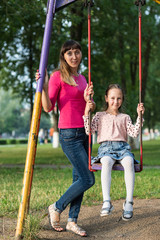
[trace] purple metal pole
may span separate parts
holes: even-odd
[[[29,206],[29,202],[32,183],[32,179],[34,166],[34,160],[35,160],[37,144],[39,127],[41,112],[41,96],[45,74],[45,69],[47,65],[48,56],[49,50],[49,46],[52,29],[53,16],[55,11],[56,0],[49,0],[48,3],[48,8],[45,28],[42,48],[41,55],[40,63],[39,67],[40,77],[39,81],[37,83],[37,88],[35,96],[34,105],[30,130],[26,160],[23,180],[23,184],[21,196],[21,200],[19,208],[18,217],[17,223],[16,234],[15,236],[16,240],[20,240],[22,235],[23,225],[24,220],[26,216],[27,207]]]
[[[40,78],[38,82],[37,83],[37,89],[35,97],[35,101],[34,108],[38,110],[35,113],[35,117],[32,118],[33,125],[35,126],[37,125],[36,131],[36,137],[38,140],[39,124],[40,126],[41,111],[42,105],[38,103],[42,102],[41,101],[41,96],[43,85],[44,80],[45,76],[45,70],[47,66],[49,50],[50,41],[52,29],[53,17],[55,12],[56,0],[48,0],[47,9],[46,23],[45,26],[43,41],[41,53],[40,63],[39,66]],[[35,146],[35,151],[33,156],[31,156],[32,164],[31,174],[30,178],[30,182],[28,192],[28,203],[27,210],[29,213],[29,207],[31,190],[33,174],[35,160],[36,152],[36,147],[38,146]],[[35,134],[35,133],[32,132],[32,134]],[[37,123],[37,121],[38,122],[38,126]]]
[[[42,92],[43,85],[45,74],[45,70],[47,66],[49,50],[50,41],[52,29],[53,17],[55,12],[56,0],[48,0],[48,7],[46,21],[45,29],[44,33],[43,42],[41,53],[41,55],[39,67],[40,78],[37,83],[37,87],[36,92]]]
[[[41,94],[43,86],[43,84],[45,76],[45,69],[47,66],[49,50],[50,41],[52,29],[52,25],[54,13],[55,12],[56,0],[49,0],[47,6],[47,12],[45,28],[44,34],[42,47],[41,54],[39,69],[40,74],[41,78],[37,83],[37,89],[36,93],[35,98],[34,110],[37,109],[37,111],[35,111],[35,115],[32,119],[33,125],[36,126],[36,133],[34,132],[32,132],[32,136],[34,134],[36,135],[36,139],[38,139],[38,135],[40,122],[41,114],[42,104],[38,104],[41,102]],[[30,156],[32,163],[32,167],[30,175],[30,180],[28,192],[28,196],[27,213],[29,212],[30,198],[31,190],[33,175],[35,160],[37,144],[36,142],[34,153],[34,155]],[[53,12],[52,10],[53,8]]]

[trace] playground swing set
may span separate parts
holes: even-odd
[[[20,240],[22,236],[23,225],[25,217],[29,210],[29,206],[31,190],[32,182],[36,152],[38,136],[41,114],[42,105],[41,103],[41,99],[43,84],[45,76],[45,70],[47,65],[49,50],[50,41],[52,29],[52,25],[53,19],[55,12],[77,1],[78,0],[48,0],[47,7],[47,13],[44,34],[39,67],[40,78],[37,84],[33,111],[28,144],[25,167],[24,172],[22,193],[21,194],[21,200],[19,208],[15,238],[16,240]],[[89,86],[91,83],[91,8],[94,4],[93,0],[84,0],[84,6],[88,8],[88,80]],[[135,5],[139,7],[139,102],[141,102],[142,85],[141,58],[141,7],[145,4],[145,0],[136,0]],[[89,130],[89,150],[88,154],[89,160],[89,170],[94,171],[101,170],[101,163],[95,163],[91,165],[91,113],[89,115],[89,124],[90,122]],[[143,158],[142,135],[142,127],[140,130],[140,164],[137,160],[135,163],[135,172],[141,172],[143,169]],[[113,170],[124,170],[120,163],[113,166]],[[140,118],[142,124],[142,114]]]
[[[143,102],[142,101],[142,70],[141,51],[141,7],[145,5],[145,0],[137,0],[136,2],[135,0],[135,5],[138,6],[139,10],[139,103]],[[90,23],[91,20],[90,9],[91,6],[89,4],[88,9],[88,78],[89,86],[91,83],[91,41],[90,34],[91,30],[90,29],[91,24]],[[140,163],[138,160],[134,160],[134,164],[135,172],[141,172],[143,169],[143,153],[142,134],[142,113],[140,116]],[[89,160],[89,169],[90,171],[94,171],[101,170],[101,163],[95,163],[91,164],[91,121],[91,113],[90,111],[89,118],[89,154],[88,152]],[[122,165],[119,163],[115,163],[112,169],[114,170],[118,170],[122,171],[124,170]]]

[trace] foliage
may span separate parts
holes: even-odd
[[[0,139],[0,145],[6,145],[7,144],[7,140],[5,139]]]
[[[123,0],[103,0],[96,1],[92,10],[91,39],[92,75],[92,79],[95,89],[95,99],[97,106],[97,111],[103,109],[104,96],[105,90],[109,83],[117,82],[122,86],[126,94],[126,99],[125,104],[126,112],[132,116],[134,121],[136,117],[136,107],[138,100],[138,90],[139,86],[138,79],[138,10],[133,1]],[[0,2],[1,20],[0,32],[2,37],[0,41],[2,59],[0,63],[0,84],[6,88],[11,87],[17,93],[21,99],[25,100],[31,104],[31,111],[33,107],[33,98],[35,85],[34,82],[34,74],[38,65],[42,43],[46,11],[46,1],[42,0],[32,0],[28,1],[24,0],[8,1],[3,0]],[[142,99],[145,103],[146,112],[145,116],[146,120],[145,124],[150,128],[154,128],[159,123],[160,119],[158,108],[160,99],[158,93],[160,89],[159,66],[160,55],[159,52],[159,38],[160,20],[159,22],[160,9],[155,2],[147,0],[146,5],[142,7],[142,78],[143,82],[142,87]],[[63,42],[69,38],[73,38],[81,43],[83,51],[82,72],[87,78],[87,57],[87,46],[88,42],[87,35],[87,9],[84,8],[83,1],[78,1],[57,12],[54,17],[48,64],[49,73],[58,66],[59,50]]]
[[[30,118],[28,106],[23,104],[22,103],[18,97],[17,98],[13,95],[11,91],[3,91],[1,88],[0,93],[0,135],[3,133],[7,133],[12,134],[14,130],[15,136],[12,137],[15,137],[21,135],[27,135],[28,137],[29,127],[29,118]],[[49,115],[42,113],[42,115],[40,125],[41,128],[45,128],[49,129],[51,127]]]
[[[26,240],[38,240],[37,235],[39,231],[40,227],[40,223],[39,218],[38,216],[28,215],[27,214],[27,218],[25,220],[23,232],[23,239]]]
[[[0,110],[1,108],[0,115],[0,134],[4,132],[7,132],[11,134],[13,130],[24,127],[25,122],[22,116],[22,112],[24,111],[24,107],[19,102],[18,98],[12,98],[11,96],[11,92],[5,92],[1,90],[0,93]]]
[[[13,144],[27,144],[28,143],[28,139],[17,139],[13,138],[15,139],[0,139],[0,145]]]
[[[4,22],[1,27],[2,31],[7,30],[8,33],[4,32],[4,38],[7,38],[9,34],[11,41],[3,43],[3,52],[5,52],[5,58],[2,59],[1,66],[2,70],[2,74],[0,78],[1,85],[7,89],[11,87],[15,93],[18,93],[21,99],[25,100],[31,104],[31,112],[33,108],[33,96],[34,90],[33,86],[34,78],[34,73],[36,72],[37,66],[35,63],[39,61],[41,42],[42,38],[38,36],[43,36],[43,25],[45,17],[44,12],[44,6],[43,1],[33,0],[28,1],[24,0],[8,1],[7,2],[2,0],[0,6],[1,4],[2,15]],[[4,28],[6,23],[7,26],[6,29]]]

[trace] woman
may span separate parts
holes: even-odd
[[[79,43],[73,40],[68,40],[63,45],[60,52],[60,65],[58,70],[53,72],[48,83],[47,77],[46,77],[42,93],[42,103],[43,107],[46,112],[53,110],[56,100],[60,111],[60,116],[58,125],[60,137],[60,143],[65,154],[73,166],[73,183],[63,195],[60,199],[48,207],[49,217],[50,223],[54,230],[59,231],[63,231],[63,229],[60,225],[60,215],[65,208],[70,204],[69,216],[66,230],[82,236],[87,236],[87,232],[77,225],[77,221],[84,192],[95,184],[94,174],[88,170],[88,138],[85,132],[83,119],[82,117],[84,113],[86,103],[89,99],[90,93],[93,97],[93,84],[89,87],[84,76],[78,73],[82,57],[81,47]],[[92,111],[95,107],[95,104],[92,100]]]

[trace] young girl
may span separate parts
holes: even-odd
[[[130,220],[133,215],[133,196],[135,176],[134,165],[134,156],[130,151],[130,147],[127,141],[127,135],[131,136],[136,138],[140,131],[140,113],[144,114],[144,108],[143,103],[138,104],[137,111],[138,115],[137,120],[135,125],[133,125],[130,116],[126,114],[120,113],[120,109],[124,100],[124,95],[122,90],[118,84],[111,84],[106,91],[105,99],[107,106],[106,111],[96,113],[92,120],[91,127],[92,134],[97,130],[97,142],[101,144],[98,150],[98,156],[94,158],[94,161],[100,161],[102,164],[101,178],[103,197],[103,206],[101,210],[101,216],[105,216],[110,214],[113,209],[111,202],[110,195],[111,175],[112,167],[116,161],[120,162],[124,168],[125,181],[127,194],[125,203],[123,205],[123,211],[122,220]],[[89,126],[88,117],[92,102],[88,101],[86,104],[85,113],[83,117],[84,120],[85,130],[88,135],[89,131]]]

